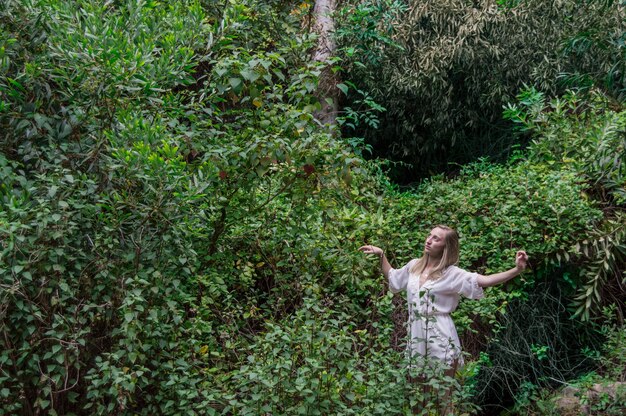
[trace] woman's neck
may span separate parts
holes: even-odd
[[[429,256],[427,259],[424,269],[427,270],[429,270],[433,269],[440,263],[441,257],[437,258],[433,258],[432,256]]]

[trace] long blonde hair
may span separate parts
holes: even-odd
[[[430,280],[434,280],[438,279],[442,276],[443,272],[448,266],[457,264],[459,260],[459,236],[457,231],[445,225],[438,225],[435,227],[445,231],[444,240],[445,245],[443,251],[440,261],[432,270],[428,278]],[[410,272],[413,274],[421,274],[427,266],[430,256],[425,254],[411,267]]]

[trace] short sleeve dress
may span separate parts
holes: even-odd
[[[409,315],[408,324],[410,339],[407,346],[409,357],[421,356],[426,359],[435,358],[448,364],[463,365],[460,343],[454,323],[450,315],[457,307],[461,296],[473,299],[479,299],[483,297],[483,290],[477,283],[477,273],[470,273],[456,266],[450,266],[445,269],[439,279],[433,280],[428,280],[420,287],[420,274],[411,274],[410,270],[418,259],[414,259],[400,269],[391,269],[389,273],[389,283],[390,289],[394,294],[406,289]]]

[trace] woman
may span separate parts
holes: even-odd
[[[426,240],[422,257],[411,261],[399,270],[391,267],[381,248],[369,245],[362,246],[358,249],[366,254],[375,254],[380,257],[383,274],[389,281],[390,289],[394,294],[406,289],[408,305],[410,341],[408,345],[409,357],[414,359],[419,356],[429,359],[434,358],[450,366],[453,373],[458,366],[463,364],[459,339],[455,326],[450,316],[457,306],[461,295],[473,299],[483,298],[483,288],[503,283],[517,276],[527,267],[528,257],[524,251],[518,251],[515,260],[515,267],[507,271],[487,276],[471,273],[456,267],[459,257],[459,238],[456,231],[446,226],[440,225],[433,228]]]

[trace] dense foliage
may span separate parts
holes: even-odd
[[[589,1],[569,0],[556,3],[538,0],[498,1],[431,0],[427,1],[358,0],[348,2],[340,34],[343,56],[350,69],[349,78],[355,85],[355,92],[347,99],[349,107],[362,99],[357,90],[366,90],[370,97],[388,110],[381,118],[380,127],[365,125],[358,129],[376,149],[376,155],[407,163],[412,166],[397,166],[390,172],[399,183],[414,182],[435,172],[458,172],[457,164],[467,163],[483,155],[504,161],[510,154],[511,146],[527,142],[511,134],[511,125],[501,118],[502,106],[512,101],[523,85],[531,85],[551,95],[563,93],[567,87],[588,88],[594,85],[623,100],[626,90],[625,12],[623,3],[612,1]]]
[[[507,336],[502,318],[524,310],[536,287],[550,279],[564,296],[558,317],[577,315],[591,324],[567,327],[581,334],[595,329],[592,323],[611,315],[613,327],[603,329],[615,346],[602,363],[619,362],[624,308],[624,140],[625,111],[622,104],[594,91],[591,95],[571,93],[551,102],[533,88],[523,92],[505,114],[533,143],[500,166],[483,161],[465,165],[456,179],[434,176],[410,192],[400,192],[382,172],[383,162],[363,161],[363,139],[342,135],[331,126],[321,126],[312,115],[320,106],[315,91],[327,63],[312,62],[309,53],[316,38],[304,29],[312,2],[265,1],[203,2],[7,0],[0,5],[0,332],[0,414],[409,414],[433,414],[443,408],[448,385],[455,386],[453,400],[459,412],[475,413],[483,381]],[[407,378],[402,352],[405,305],[387,292],[376,261],[356,251],[365,242],[383,246],[396,267],[415,257],[430,226],[440,223],[453,224],[463,238],[461,266],[487,274],[513,266],[513,253],[520,247],[530,252],[533,270],[505,287],[492,288],[482,302],[464,302],[454,316],[467,347],[469,364],[460,376],[464,386],[426,366],[427,380],[415,383]],[[381,107],[361,90],[362,109],[353,107],[339,118],[342,124],[376,125]],[[554,356],[540,336],[515,351],[532,365]],[[556,371],[523,375],[532,386],[548,386],[557,372],[576,374],[577,369],[548,366]],[[531,391],[517,379],[510,385]]]

